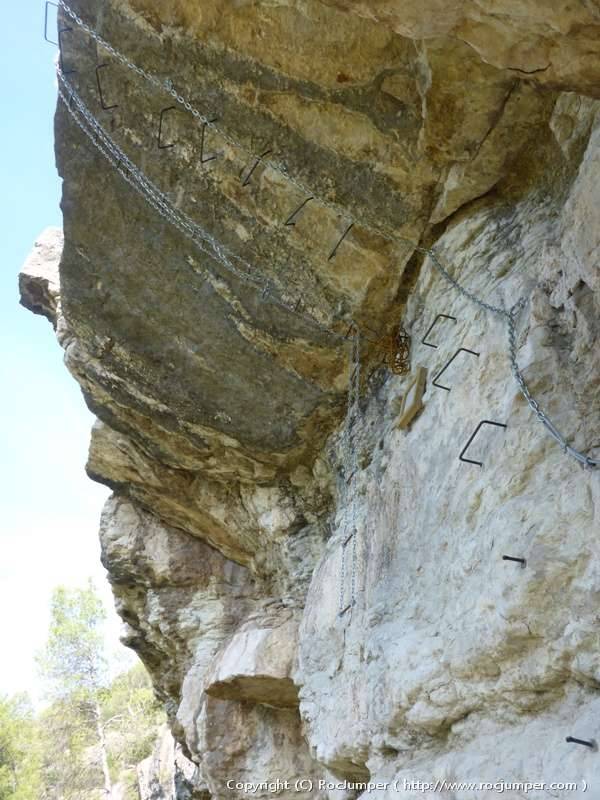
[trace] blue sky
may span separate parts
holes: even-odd
[[[83,585],[89,575],[94,578],[112,612],[107,629],[110,645],[119,653],[117,620],[112,608],[110,592],[99,560],[98,517],[109,490],[88,480],[84,471],[92,417],[86,408],[78,386],[65,369],[50,323],[22,308],[18,302],[17,274],[39,233],[48,225],[61,225],[60,182],[55,169],[53,149],[53,117],[56,93],[53,69],[54,49],[43,38],[44,3],[40,0],[8,3],[3,9],[3,41],[0,54],[2,80],[2,122],[0,126],[0,154],[2,182],[0,197],[1,242],[0,297],[1,342],[0,381],[0,488],[2,500],[0,531],[0,611],[2,643],[0,666],[0,692],[28,690],[36,697],[39,689],[33,656],[44,640],[48,623],[49,596],[56,584]]]

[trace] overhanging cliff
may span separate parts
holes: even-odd
[[[49,238],[21,275],[23,303],[53,319],[69,367],[96,416],[87,471],[113,489],[101,522],[103,555],[130,644],[145,662],[169,711],[172,726],[213,798],[245,796],[227,782],[369,780],[388,785],[374,796],[396,797],[395,779],[600,781],[600,761],[565,737],[599,738],[598,547],[598,470],[584,469],[548,435],[512,376],[505,310],[525,298],[514,318],[515,356],[532,393],[571,447],[592,462],[600,456],[599,244],[600,16],[592,4],[381,2],[92,2],[61,11],[61,92],[56,118],[57,161],[63,185],[64,249]],[[304,784],[282,796],[353,798],[361,789],[310,789]],[[412,338],[409,370],[394,370],[400,323]],[[456,289],[427,253],[431,247],[450,275],[495,312]],[[348,384],[358,392],[344,423]]]

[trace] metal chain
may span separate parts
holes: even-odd
[[[358,456],[357,437],[360,414],[361,348],[361,338],[359,328],[353,323],[354,333],[352,341],[352,354],[351,373],[348,386],[348,400],[343,442],[344,458],[348,470],[347,487],[346,492],[350,492],[349,529],[342,544],[339,599],[339,616],[343,615],[347,610],[352,615],[356,600],[357,546],[358,527],[357,522],[357,512],[358,506],[356,492],[350,489],[350,482],[358,474]],[[350,594],[349,603],[345,605],[346,587],[346,550],[351,539]]]
[[[505,315],[506,312],[504,308],[486,303],[474,294],[465,288],[453,278],[440,261],[437,255],[433,249],[417,248],[426,253],[431,259],[435,267],[450,284],[463,296],[485,310],[498,315]]]
[[[344,611],[345,587],[346,565],[346,547],[345,543],[342,543],[341,560],[340,575],[339,592],[338,615],[342,615]]]
[[[114,141],[89,110],[79,95],[58,66],[59,96],[78,125],[94,145],[117,170],[121,177],[135,189],[153,208],[182,233],[192,240],[199,250],[222,264],[230,272],[245,283],[262,291],[263,299],[292,313],[331,336],[341,341],[345,341],[345,337],[317,320],[312,316],[298,310],[297,303],[287,302],[276,293],[271,284],[254,276],[260,274],[250,263],[233,253],[182,211],[176,209],[165,194],[149,179]],[[234,265],[233,261],[243,264],[248,270],[242,270]]]
[[[523,375],[518,366],[517,354],[516,320],[518,315],[526,304],[525,298],[521,298],[510,311],[505,313],[507,325],[509,348],[509,356],[512,373],[524,397],[536,416],[559,445],[565,454],[570,455],[586,468],[594,468],[600,466],[600,460],[592,458],[577,450],[569,444],[531,394]]]
[[[352,374],[351,383],[353,383],[352,402],[353,408],[349,443],[352,468],[355,478],[358,473],[358,429],[360,414],[361,355],[361,337],[360,330],[357,325],[353,341]],[[352,505],[351,521],[352,531],[351,576],[350,600],[352,614],[356,601],[357,540],[358,533],[357,524],[357,513],[358,507],[357,492],[353,490],[351,499]]]
[[[520,298],[510,310],[486,303],[474,294],[466,289],[451,276],[439,260],[435,251],[429,250],[428,254],[435,266],[445,279],[463,296],[478,306],[487,311],[502,317],[506,321],[509,347],[509,359],[512,373],[522,394],[537,418],[544,426],[548,432],[560,446],[564,453],[570,455],[586,468],[594,468],[600,466],[600,460],[592,458],[577,450],[568,443],[564,436],[560,433],[532,395],[518,365],[517,354],[516,319],[527,303],[526,298]]]
[[[287,167],[257,154],[223,130],[215,122],[204,115],[183,95],[177,92],[170,78],[163,80],[139,66],[118,50],[78,16],[64,0],[58,0],[58,4],[74,22],[118,61],[159,90],[164,91],[203,124],[212,128],[228,143],[284,176],[289,182],[330,210],[345,217],[353,224],[372,230],[389,242],[409,244],[416,252],[429,256],[436,269],[460,294],[486,311],[503,317],[507,321],[511,371],[524,397],[537,418],[566,453],[588,468],[600,466],[600,461],[589,457],[570,446],[532,396],[517,363],[515,317],[525,304],[525,299],[519,300],[510,311],[486,302],[460,284],[445,268],[434,249],[420,246],[405,237],[383,231],[378,224],[359,219],[337,204],[322,197],[289,173]],[[297,310],[297,304],[289,303],[274,294],[270,285],[233,266],[232,259],[255,272],[250,264],[226,248],[188,216],[174,208],[168,199],[125,154],[108,135],[84,104],[58,67],[59,82],[68,90],[68,100],[62,91],[60,96],[77,123],[100,151],[116,168],[120,175],[142,195],[152,207],[179,230],[190,238],[199,249],[219,261],[244,282],[262,290],[264,299],[295,314],[340,340],[345,338],[310,316]],[[73,100],[90,129],[89,131],[73,112]],[[125,164],[130,176],[120,167]]]
[[[415,247],[411,240],[382,230],[376,222],[370,221],[367,225],[364,218],[360,219],[356,218],[343,206],[319,196],[316,192],[290,173],[286,165],[265,157],[264,155],[256,152],[222,128],[212,119],[206,116],[186,97],[175,89],[172,78],[162,79],[142,68],[118,50],[78,16],[64,0],[58,0],[58,4],[74,22],[118,61],[141,77],[157,89],[165,92],[194,117],[213,130],[230,145],[255,160],[280,174],[290,183],[324,207],[345,218],[351,223],[371,230],[390,242],[395,244],[402,243]]]

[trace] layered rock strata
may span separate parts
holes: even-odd
[[[130,645],[139,653],[167,707],[172,729],[211,798],[272,796],[274,781],[281,797],[356,798],[369,780],[379,785],[368,797],[424,797],[415,781],[507,782],[506,797],[520,797],[519,781],[548,782],[527,797],[573,797],[573,791],[549,783],[600,786],[600,762],[592,749],[565,739],[598,740],[599,639],[598,471],[582,469],[558,447],[525,401],[511,373],[505,319],[459,292],[441,275],[424,249],[432,246],[455,280],[489,304],[509,309],[523,296],[526,302],[517,319],[516,357],[531,391],[570,444],[592,458],[600,457],[599,240],[599,14],[593,3],[451,3],[265,2],[96,0],[74,3],[75,12],[130,59],[173,85],[229,136],[225,139],[123,65],[65,16],[62,66],[79,95],[132,160],[188,215],[256,271],[262,291],[204,254],[144,201],[83,135],[62,103],[56,114],[57,163],[63,180],[64,247],[57,277],[54,245],[41,266],[32,259],[21,276],[22,302],[53,319],[70,370],[96,416],[87,472],[114,489],[100,523],[103,554]],[[351,364],[348,329],[353,320],[361,331],[359,415],[351,430],[343,422]],[[383,346],[401,323],[412,338],[410,372],[395,375]],[[492,789],[446,788],[447,797],[493,796]],[[299,314],[270,302],[274,295],[300,299]],[[480,422],[486,420],[466,452],[458,459]]]

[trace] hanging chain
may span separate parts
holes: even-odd
[[[343,336],[297,308],[298,303],[288,302],[278,295],[270,284],[254,276],[260,274],[251,264],[232,252],[218,241],[185,213],[175,208],[168,198],[139,168],[114,141],[93,115],[75,89],[67,79],[61,69],[57,66],[57,75],[59,83],[59,96],[76,123],[100,152],[116,169],[120,176],[140,194],[159,214],[190,239],[199,250],[222,264],[230,272],[245,283],[262,291],[263,299],[286,310],[291,312],[322,331],[340,340],[344,340]],[[233,262],[244,265],[246,270],[239,269]]]
[[[361,338],[360,329],[356,326],[353,340],[351,385],[353,383],[352,396],[351,429],[350,428],[349,445],[350,451],[348,455],[351,460],[351,468],[355,478],[358,473],[358,430],[360,414],[361,355]],[[350,602],[353,610],[356,600],[357,539],[358,532],[357,525],[357,513],[358,509],[357,492],[352,490],[351,509],[351,527],[352,538]]]
[[[464,297],[486,311],[502,317],[507,325],[511,370],[521,392],[537,418],[565,452],[587,468],[599,467],[600,460],[592,458],[573,448],[559,432],[531,394],[517,363],[516,318],[527,302],[523,297],[510,310],[487,303],[461,285],[445,268],[434,249],[420,246],[402,236],[385,232],[376,224],[355,218],[344,208],[323,198],[289,173],[286,166],[256,154],[241,142],[232,137],[212,120],[203,115],[185,96],[177,92],[171,79],[162,80],[139,66],[118,50],[85,22],[62,0],[57,3],[75,23],[118,61],[159,90],[165,91],[186,110],[205,125],[212,128],[228,143],[284,176],[289,182],[330,210],[343,216],[352,223],[372,230],[383,238],[395,244],[402,243],[410,245],[414,250],[428,256],[440,274]],[[124,153],[105,131],[67,80],[58,65],[59,95],[78,125],[97,148],[125,180],[145,198],[149,205],[189,238],[203,252],[216,259],[244,282],[262,290],[263,299],[297,315],[339,340],[346,338],[317,321],[313,316],[298,311],[298,303],[290,303],[275,294],[270,284],[252,276],[257,273],[248,262],[230,251],[187,215],[176,209],[168,199]],[[249,271],[239,269],[233,265],[233,261],[243,264]],[[72,105],[77,107],[79,118]],[[61,83],[66,92],[60,89]]]
[[[357,522],[358,504],[355,489],[351,488],[351,482],[358,473],[358,429],[360,413],[361,353],[361,339],[359,327],[353,324],[352,355],[351,371],[348,387],[348,398],[343,440],[344,461],[348,471],[346,481],[346,494],[350,493],[349,514],[349,523],[342,546],[341,559],[339,602],[339,616],[349,611],[351,615],[356,602],[357,542],[358,527]],[[351,541],[350,566],[350,584],[349,603],[345,603],[346,591],[346,552]]]
[[[532,395],[518,364],[517,355],[518,348],[516,330],[516,321],[519,314],[527,304],[527,300],[523,297],[518,300],[510,310],[503,307],[495,306],[486,303],[474,294],[466,289],[451,276],[439,260],[435,252],[431,249],[428,253],[434,265],[446,280],[463,296],[478,306],[487,311],[503,318],[506,322],[509,348],[509,359],[512,373],[523,396],[539,421],[543,424],[548,432],[560,446],[564,453],[570,455],[586,468],[594,468],[600,466],[600,460],[592,458],[572,447],[552,422]]]
[[[512,373],[519,387],[522,394],[539,421],[544,425],[548,432],[560,446],[564,453],[574,458],[585,468],[594,468],[600,466],[600,460],[592,458],[577,450],[569,444],[565,438],[558,430],[531,394],[523,375],[519,368],[517,358],[516,318],[526,304],[526,300],[522,297],[509,312],[505,312],[507,323],[509,350],[509,356]]]
[[[216,132],[220,137],[234,148],[283,176],[286,180],[312,199],[318,200],[320,205],[347,219],[350,223],[369,229],[388,241],[395,244],[400,242],[415,247],[414,243],[409,239],[381,230],[380,226],[373,222],[365,223],[364,219],[355,218],[347,209],[320,196],[289,172],[287,166],[255,152],[241,141],[232,136],[212,119],[206,116],[183,95],[177,91],[171,78],[162,79],[139,66],[118,50],[85,22],[81,18],[64,0],[57,0],[58,4],[70,18],[78,26],[118,61],[159,90],[165,92],[202,124]]]

